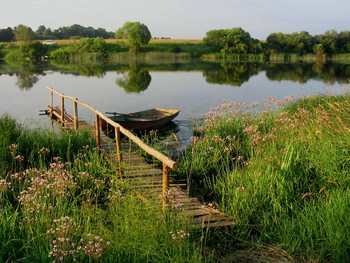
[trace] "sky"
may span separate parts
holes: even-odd
[[[149,29],[153,37],[169,37],[173,39],[202,39],[209,30],[241,27],[253,37],[261,40],[266,39],[269,34],[278,32],[289,33],[307,31],[312,35],[321,34],[328,30],[334,29],[338,31],[350,30],[350,0],[97,0],[0,0],[0,28],[14,27],[21,24],[31,27],[34,31],[41,25],[55,29],[64,26],[78,24],[86,27],[91,26],[96,29],[100,27],[114,32],[127,21],[133,22],[138,21],[146,25]]]

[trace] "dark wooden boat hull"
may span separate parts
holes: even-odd
[[[161,128],[171,121],[179,114],[180,110],[170,109],[162,109],[156,108],[154,109],[121,115],[108,117],[112,120],[118,123],[126,129],[136,131],[134,132],[148,131]],[[113,135],[116,130],[104,120],[100,119],[99,121],[101,129],[107,133]]]

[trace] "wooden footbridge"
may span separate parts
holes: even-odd
[[[164,210],[173,208],[183,215],[188,216],[192,221],[194,226],[205,227],[216,227],[229,226],[234,224],[233,219],[226,216],[218,210],[210,206],[204,204],[197,198],[188,196],[185,189],[186,184],[182,184],[174,180],[170,175],[170,170],[178,170],[178,163],[152,148],[146,144],[139,138],[119,124],[113,121],[97,110],[89,105],[78,100],[78,98],[64,95],[49,87],[47,87],[50,91],[50,105],[47,106],[47,114],[52,118],[58,120],[63,127],[69,129],[88,129],[96,140],[96,145],[100,151],[104,151],[110,164],[119,174],[120,178],[127,182],[133,190],[142,200],[147,201],[148,198],[160,198]],[[95,115],[95,122],[93,126],[84,121],[78,119],[78,104],[92,111]],[[113,140],[101,132],[99,125],[100,118],[115,128],[115,140]],[[150,155],[162,162],[162,167],[147,163],[145,159],[142,157],[138,147]],[[65,99],[70,99],[73,103],[73,116],[69,115],[65,110]],[[126,143],[121,143],[121,134],[123,134],[131,140],[134,144]],[[60,97],[60,106],[53,106],[54,93]]]

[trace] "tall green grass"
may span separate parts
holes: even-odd
[[[262,62],[266,61],[266,57],[265,54],[261,53],[262,54],[235,54],[215,53],[209,53],[211,54],[206,54],[201,57],[204,59],[208,59],[212,60],[212,59],[216,60],[220,60],[227,61],[225,60],[240,61],[261,62]]]
[[[261,106],[259,111],[254,108],[258,104],[225,103],[214,108],[207,114],[203,125],[197,128],[197,132],[200,136],[189,150],[180,166],[182,176],[190,177],[210,189],[220,207],[228,214],[233,216],[237,221],[237,228],[232,229],[232,236],[252,248],[258,244],[283,246],[282,248],[299,260],[314,261],[348,262],[350,252],[350,224],[348,218],[350,203],[349,195],[350,175],[350,95],[314,97],[300,100],[290,104],[290,96],[281,101],[271,97]]]
[[[269,61],[274,63],[281,62],[290,62],[295,63],[300,61],[307,62],[311,62],[324,61],[326,60],[326,56],[320,57],[314,54],[308,54],[302,55],[291,53],[274,53],[269,55]]]
[[[212,48],[207,46],[202,43],[194,43],[186,42],[185,40],[182,42],[175,42],[177,43],[165,42],[158,43],[156,42],[151,42],[147,45],[142,48],[141,51],[142,52],[146,53],[150,52],[165,53],[173,53],[175,54],[182,53],[186,54],[191,57],[200,57],[205,54],[212,52]]]
[[[44,130],[29,130],[7,115],[2,115],[0,119],[0,157],[1,161],[0,186],[0,262],[158,262],[205,262],[201,248],[201,234],[190,228],[189,222],[170,210],[164,215],[159,200],[154,199],[144,202],[131,192],[129,185],[118,177],[105,160],[103,154],[97,154],[87,132],[79,133],[63,132],[59,134],[53,134]]]
[[[87,144],[93,147],[93,145],[89,134],[87,131],[83,131],[78,134],[68,131],[56,134],[48,130],[30,130],[8,115],[0,115],[0,171],[1,173],[12,172],[10,171],[16,172],[17,167],[24,169],[31,167],[41,168],[53,160],[53,157],[59,156],[65,161],[73,161],[74,153]],[[48,153],[42,148],[51,149]],[[19,157],[23,155],[23,159]]]

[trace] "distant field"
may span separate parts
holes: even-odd
[[[149,42],[152,43],[192,43],[194,44],[201,43],[204,41],[201,39],[153,39]],[[54,40],[59,44],[70,44],[80,40],[71,39],[67,39],[69,40]],[[117,39],[106,39],[106,42],[109,43],[121,42],[125,42],[127,40]]]
[[[201,39],[153,39],[149,42],[154,43],[201,43],[204,41]]]
[[[199,44],[203,42],[203,40],[201,39],[153,39],[149,42],[152,43],[186,43]],[[79,41],[79,39],[68,39],[60,40],[52,39],[55,41],[59,44],[71,44],[75,42]],[[121,42],[125,42],[127,40],[117,39],[106,39],[106,42],[109,43]],[[10,43],[23,43],[19,41],[15,41]],[[0,42],[1,43],[6,44],[9,42]],[[45,41],[43,40],[39,40],[40,42]]]

